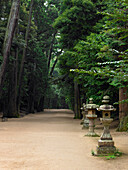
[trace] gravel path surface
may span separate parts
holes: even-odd
[[[120,149],[120,151],[124,152],[123,156],[119,158],[111,160],[107,160],[104,158],[99,157],[95,157],[91,155],[91,150],[95,150],[98,142],[99,137],[92,138],[90,137],[84,137],[88,130],[81,130],[80,120],[73,119],[73,113],[68,110],[45,110],[45,112],[36,114],[30,114],[22,118],[16,119],[10,119],[6,122],[0,122],[0,170],[110,170],[108,169],[117,170],[128,170],[128,132],[115,132],[115,129],[111,129],[111,133],[113,138],[115,142],[115,146]],[[102,125],[98,125],[95,131],[99,134],[103,133],[102,132]]]

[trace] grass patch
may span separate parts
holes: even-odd
[[[94,150],[91,150],[92,157],[93,156],[95,156],[95,154]]]
[[[116,159],[118,157],[122,156],[122,151],[121,153],[118,149],[113,153],[115,154],[102,155],[98,155],[93,151],[95,150],[91,150],[91,155],[94,156],[100,157],[104,157],[108,160],[112,159]]]

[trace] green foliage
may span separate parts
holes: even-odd
[[[122,156],[122,152],[121,152],[117,149],[114,153],[113,155],[109,155],[104,157],[108,160],[112,159],[116,159],[118,157]]]
[[[81,63],[85,63],[85,56],[87,51],[85,50],[84,49],[82,45],[82,41],[78,48],[76,47],[75,49],[75,45],[78,46],[77,43],[81,40],[85,40],[87,36],[93,30],[93,26],[94,26],[97,20],[98,16],[96,13],[96,8],[94,4],[90,1],[84,0],[76,1],[78,0],[67,1],[65,0],[62,5],[62,13],[55,21],[53,25],[55,28],[59,29],[60,33],[60,43],[61,43],[63,48],[64,48],[63,54],[59,58],[58,65],[59,69],[60,67],[59,74],[64,75],[68,75],[68,79],[67,79],[62,82],[61,82],[65,90],[64,91],[66,99],[66,100],[70,106],[70,109],[74,107],[72,103],[74,103],[74,94],[73,96],[74,90],[74,81],[77,81],[81,86],[81,93],[82,91],[84,95],[85,93],[85,88],[83,88],[83,83],[86,82],[82,79],[84,75],[81,75],[70,72],[70,69],[75,69],[81,67],[79,66],[84,67]],[[81,55],[80,54],[80,50],[84,50],[85,54]],[[68,102],[71,101],[73,102]]]
[[[108,40],[106,34],[102,33],[102,34],[91,33],[86,39],[86,41],[79,41],[79,43],[74,47],[74,51],[75,49],[77,55],[79,56],[77,64],[78,69],[72,69],[69,71],[77,72],[77,81],[81,84],[83,89],[87,89],[88,90],[84,90],[86,94],[86,97],[89,98],[90,96],[94,98],[95,102],[98,102],[102,100],[103,95],[109,94],[113,99],[113,95],[111,92],[113,88],[110,86],[109,81],[109,74],[106,73],[102,68],[98,67],[98,63],[107,62],[112,62],[113,60],[113,58],[107,56],[101,57],[101,51],[102,47],[108,46],[107,45],[110,40],[109,38]],[[117,94],[117,90],[115,87],[114,92],[115,93]],[[106,68],[107,71],[110,72],[112,72],[111,71]],[[117,99],[118,98],[114,99],[117,100]],[[100,53],[100,57],[99,55]]]
[[[95,66],[93,69],[94,71],[93,72],[89,70],[90,74],[98,75],[102,77],[109,77],[108,81],[111,85],[120,87],[127,82],[127,76],[125,76],[125,75],[127,71],[127,56],[126,49],[123,53],[122,48],[127,49],[127,40],[122,38],[122,29],[121,27],[117,27],[122,21],[122,17],[125,17],[120,14],[125,12],[120,11],[119,7],[119,3],[113,2],[114,4],[113,8],[110,4],[108,4],[108,8],[106,9],[104,13],[105,17],[103,19],[105,18],[105,25],[100,33],[101,34],[92,34],[93,36],[90,35],[85,42],[80,42],[82,43],[81,44],[76,46],[78,52],[81,52],[85,55],[82,55],[86,62],[89,60],[90,56],[92,56],[93,60],[98,62],[99,67],[101,68],[96,68],[97,63],[95,62],[94,61],[94,65],[90,62],[88,66],[92,67]],[[114,15],[109,14],[106,12],[110,12],[111,8],[115,9],[111,12],[114,12]],[[118,61],[120,57],[123,59],[123,63]],[[86,53],[89,56],[88,59],[85,56]],[[85,43],[87,47],[81,46]],[[115,60],[116,58],[117,62],[111,62]],[[84,65],[84,70],[88,71],[87,70]],[[122,6],[123,9],[127,6]],[[91,51],[90,55],[87,53]],[[123,28],[123,33],[125,33],[124,29]],[[84,62],[83,58],[81,62]],[[96,44],[96,49],[95,46],[95,42]],[[114,65],[114,69],[113,71],[113,67]],[[116,14],[119,13],[119,15]],[[123,22],[125,22],[124,19]],[[91,42],[91,43],[88,42],[92,41]],[[104,62],[107,61],[106,63]]]
[[[91,150],[92,157],[93,156],[95,156],[95,154],[94,150]]]
[[[71,73],[76,72],[77,74],[77,80],[82,86],[83,91],[85,91],[87,97],[92,96],[97,100],[101,99],[103,95],[107,94],[111,96],[115,95],[112,93],[114,85],[114,93],[118,94],[117,88],[126,86],[128,81],[127,76],[127,29],[125,21],[127,20],[126,9],[127,5],[125,0],[123,4],[118,1],[113,1],[109,0],[108,2],[103,2],[101,6],[99,13],[103,15],[102,19],[95,25],[94,29],[96,30],[95,33],[91,33],[84,41],[79,41],[70,53],[68,51],[68,56],[70,57],[67,61],[70,67]],[[70,63],[68,60],[70,60],[72,64],[72,69]],[[93,94],[100,94],[100,97],[95,95]],[[118,100],[118,96],[115,100]],[[87,90],[84,90],[84,86],[85,88]]]
[[[108,155],[110,156],[106,156],[107,161],[108,160],[117,158],[116,157],[115,155]]]
[[[79,39],[84,39],[84,37],[88,35],[91,30],[92,32],[92,26],[95,25],[96,21],[96,11],[95,7],[91,1],[85,0],[79,0],[81,1],[75,0],[73,0],[69,2],[68,1],[64,1],[63,5],[64,7],[63,12],[55,21],[53,26],[58,29],[60,30],[61,36],[61,42],[63,43],[63,47],[66,48],[70,49],[71,48],[77,43]]]
[[[99,74],[102,74],[102,77],[105,76],[109,77],[108,83],[109,81],[110,85],[118,87],[125,87],[127,84],[128,79],[127,78],[127,56],[128,58],[127,50],[128,46],[127,45],[127,20],[127,1],[113,1],[113,6],[109,4],[108,5],[109,8],[106,9],[104,13],[106,21],[104,26],[104,30],[103,31],[111,41],[108,42],[107,46],[105,46],[102,48],[100,53],[98,53],[98,56],[103,58],[109,54],[115,61],[116,62],[111,62],[101,63],[99,71]]]

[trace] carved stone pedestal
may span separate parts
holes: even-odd
[[[103,155],[112,154],[116,151],[116,147],[114,145],[114,140],[113,142],[112,137],[110,133],[109,128],[110,125],[113,120],[112,118],[102,118],[100,119],[102,123],[104,126],[104,130],[102,135],[101,136],[99,142],[98,140],[97,153],[99,155]]]
[[[86,118],[84,120],[82,129],[86,129],[89,128],[89,120],[90,119]]]
[[[84,123],[84,119],[86,118],[85,114],[86,116],[86,113],[83,109],[82,114],[83,116],[80,124],[83,125]]]
[[[89,126],[89,119],[86,117],[88,113],[88,111],[85,107],[85,117],[83,122],[83,126],[82,129],[87,129]]]
[[[89,119],[89,130],[87,134],[84,136],[89,136],[94,137],[98,136],[94,131],[95,124],[94,121],[97,117],[98,116],[94,114],[90,115],[92,114],[89,114],[85,116]]]

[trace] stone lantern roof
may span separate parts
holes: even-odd
[[[116,111],[116,110],[113,106],[108,104],[109,102],[110,97],[108,96],[104,96],[102,101],[104,104],[99,107],[98,110],[99,111]]]
[[[89,111],[91,109],[95,109],[99,107],[99,105],[93,104],[93,98],[89,98],[89,104],[86,104],[86,107]]]

